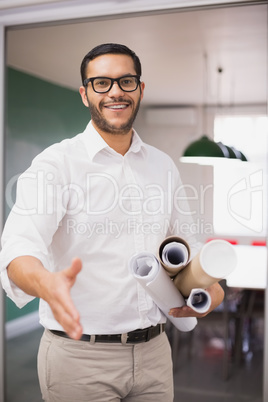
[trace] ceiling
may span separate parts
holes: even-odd
[[[134,50],[141,59],[143,70],[142,78],[145,82],[146,88],[143,104],[157,105],[240,104],[264,104],[267,100],[267,4],[243,6],[186,11],[112,17],[95,20],[74,21],[58,25],[25,27],[18,29],[11,28],[7,34],[7,61],[8,65],[58,84],[77,90],[80,85],[79,69],[82,58],[95,45],[106,42],[116,42],[125,44]],[[217,72],[220,66],[222,73]]]

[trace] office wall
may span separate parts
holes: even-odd
[[[90,117],[88,111],[81,102],[79,92],[64,88],[40,79],[12,68],[7,68],[6,128],[5,145],[5,186],[6,190],[5,199],[5,215],[6,218],[15,199],[15,180],[19,174],[25,170],[30,164],[32,159],[41,151],[46,147],[65,138],[74,136],[77,133],[82,132]],[[38,306],[38,300],[34,300],[22,309],[18,309],[13,302],[6,298],[6,321],[10,321],[37,310]]]

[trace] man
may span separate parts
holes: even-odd
[[[184,200],[178,205],[174,201],[174,195],[181,184],[177,168],[168,156],[143,142],[132,127],[146,86],[140,81],[141,65],[137,55],[125,46],[116,44],[105,44],[96,47],[85,56],[81,66],[82,84],[80,94],[84,105],[90,109],[91,121],[83,133],[50,147],[35,158],[30,168],[19,178],[16,203],[7,221],[2,239],[3,247],[1,254],[1,280],[7,293],[20,308],[34,297],[40,298],[40,322],[45,328],[38,355],[38,370],[43,400],[48,401],[81,401],[104,402],[112,401],[169,402],[173,400],[172,368],[169,343],[163,330],[166,319],[150,298],[131,276],[128,269],[128,262],[133,254],[145,250],[156,253],[160,242],[171,232],[175,222],[189,226],[189,232],[184,236],[194,249],[195,243],[190,231],[190,215]],[[223,291],[217,283],[208,289],[212,297],[212,310],[223,300]],[[189,307],[175,308],[169,313],[175,316],[198,316]]]

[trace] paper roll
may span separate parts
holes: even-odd
[[[173,282],[169,277],[154,254],[144,252],[133,256],[129,263],[129,268],[131,273],[138,282],[146,291],[150,296],[159,308],[174,325],[178,329],[185,332],[193,330],[197,323],[197,319],[193,317],[181,318],[177,318],[173,317],[168,314],[171,308],[185,306],[185,300],[175,286]]]
[[[186,301],[186,304],[198,313],[206,313],[209,309],[211,305],[211,299],[210,295],[206,290],[202,289],[198,288],[200,289],[192,289],[188,298]]]
[[[197,288],[205,289],[215,283],[224,278],[234,270],[237,263],[237,259],[235,251],[232,245],[228,242],[224,240],[220,240],[213,240],[204,245],[201,250],[185,268],[178,273],[174,279],[174,284],[184,297],[188,297],[192,289]]]
[[[176,236],[170,236],[165,239],[161,244],[159,248],[159,258],[162,265],[170,277],[174,276],[186,266],[190,258],[190,250],[189,246],[187,242],[181,238]]]

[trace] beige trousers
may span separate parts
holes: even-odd
[[[60,337],[45,329],[41,341],[38,356],[38,374],[43,399],[47,402],[120,402],[173,402],[173,376],[170,346],[165,332],[146,343],[134,344],[125,344],[99,343],[91,344],[85,341],[76,341]]]

